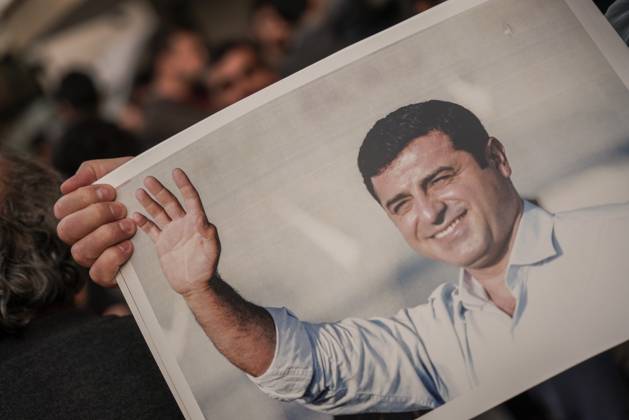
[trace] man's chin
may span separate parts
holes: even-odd
[[[448,255],[443,255],[443,258],[435,258],[438,260],[451,265],[461,268],[471,268],[473,269],[482,266],[484,257],[483,259],[484,254],[481,252],[475,251],[477,252],[462,252],[454,254],[450,252]]]

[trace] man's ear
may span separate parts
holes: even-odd
[[[486,158],[488,165],[497,170],[505,177],[507,178],[511,176],[512,171],[506,155],[504,147],[500,141],[493,137],[489,137],[486,148]]]

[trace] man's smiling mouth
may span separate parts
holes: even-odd
[[[462,219],[462,218],[466,215],[467,211],[466,209],[465,211],[455,218],[447,227],[433,235],[432,238],[437,239],[441,239],[448,236],[449,235],[454,231]]]

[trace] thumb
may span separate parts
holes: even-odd
[[[218,242],[218,233],[216,227],[211,223],[207,219],[204,215],[200,215],[195,222],[197,230],[203,237],[212,241]]]

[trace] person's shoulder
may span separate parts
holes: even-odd
[[[455,317],[456,303],[456,297],[458,290],[457,285],[450,283],[443,283],[432,292],[428,298],[428,302],[409,308],[405,308],[398,314],[398,318],[401,317],[414,327],[419,334],[426,337],[431,337],[432,344],[437,347],[452,337],[451,333],[454,331],[452,327]]]
[[[597,252],[612,247],[625,246],[629,239],[629,203],[621,203],[587,208],[557,213],[555,217],[554,232],[563,251],[575,250]]]
[[[73,353],[73,357],[84,362],[84,369],[91,370],[94,366],[88,362],[93,358],[99,359],[101,368],[106,365],[114,371],[123,366],[130,366],[130,372],[134,372],[140,375],[148,372],[157,373],[156,367],[147,345],[135,321],[129,316],[120,317],[112,316],[99,317],[93,316],[78,325],[60,330],[53,342],[59,351]],[[73,351],[77,348],[81,348],[88,351]]]
[[[98,317],[77,312],[55,314],[35,321],[25,329],[22,339],[15,339],[13,344],[14,356],[2,362],[3,374],[0,378],[0,393],[12,402],[10,407],[0,407],[0,418],[46,418],[52,406],[58,409],[57,418],[145,418],[166,419],[181,418],[181,414],[175,401],[137,326],[131,317]],[[39,405],[32,405],[34,395],[39,400]],[[80,397],[75,391],[80,384]],[[101,401],[114,401],[104,406]],[[40,393],[32,390],[46,390]]]
[[[433,291],[430,295],[428,300],[430,304],[449,304],[452,300],[454,295],[457,291],[457,286],[452,283],[448,282],[438,285]]]
[[[458,292],[458,287],[454,284],[449,282],[447,283],[443,283],[433,290],[428,299],[428,304],[424,305],[424,310],[428,312],[430,316],[436,320],[445,319],[451,319],[454,309],[455,296]]]
[[[556,213],[555,217],[559,223],[563,223],[577,225],[585,224],[590,225],[601,223],[605,223],[622,220],[629,221],[629,203],[618,203],[614,204],[602,205],[567,211]]]
[[[87,354],[83,359],[80,354],[75,356],[75,360],[82,365],[81,374],[94,378],[91,383],[85,382],[92,393],[105,392],[113,399],[124,403],[125,410],[124,417],[133,417],[147,414],[154,418],[181,418],[181,414],[137,325],[131,316],[108,316],[95,318],[82,326],[81,331],[75,331],[83,336],[75,342],[82,342]]]
[[[105,341],[111,343],[113,337],[132,337],[139,340],[138,343],[141,343],[142,337],[137,325],[131,316],[124,316],[120,317],[116,316],[105,316],[103,317],[94,317],[87,323],[83,325],[81,333],[101,337]]]
[[[453,304],[457,290],[457,286],[451,283],[443,283],[436,287],[429,296],[427,302],[419,304],[415,306],[403,308],[398,312],[397,316],[417,320],[422,320],[423,322],[434,321],[438,321],[444,319],[450,319],[453,309]]]

